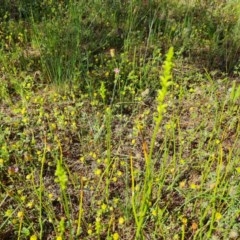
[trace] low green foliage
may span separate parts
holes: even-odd
[[[239,5],[238,1],[154,1],[35,1],[3,1],[3,6],[0,10],[0,108],[0,239],[110,239],[238,239],[240,234],[239,223],[240,134],[239,109],[240,98],[239,71]]]

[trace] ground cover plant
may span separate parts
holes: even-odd
[[[4,1],[0,13],[0,75],[1,79],[0,94],[0,239],[75,239],[172,239],[239,239],[240,229],[239,188],[240,174],[240,119],[239,115],[240,91],[239,52],[240,48],[239,17],[240,6],[238,1],[144,1],[140,0],[124,1],[25,1]]]

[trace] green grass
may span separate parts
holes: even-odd
[[[23,1],[10,4],[6,0],[0,12],[0,75],[1,79],[0,96],[0,239],[114,239],[182,239],[239,239],[240,232],[239,225],[240,134],[239,109],[240,98],[239,71],[239,3],[235,1],[212,1],[210,5],[205,1],[105,1],[90,1],[38,1]]]

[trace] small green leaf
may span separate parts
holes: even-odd
[[[240,173],[240,167],[237,167],[236,170],[239,175]]]

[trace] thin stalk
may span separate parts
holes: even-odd
[[[43,231],[43,226],[42,211],[43,207],[42,202],[42,195],[44,186],[43,183],[43,173],[45,161],[46,160],[45,158],[47,149],[46,136],[45,139],[44,144],[44,148],[43,155],[41,161],[40,177],[39,196],[39,221],[40,229],[39,238],[42,239]]]
[[[81,231],[81,221],[83,210],[82,205],[83,207],[83,180],[81,176],[81,187],[79,197],[80,201],[79,199],[79,214],[78,219],[77,234],[75,235],[79,236]]]
[[[145,173],[143,189],[142,193],[142,197],[139,211],[140,213],[138,221],[136,222],[137,226],[136,234],[135,239],[140,239],[143,226],[144,225],[145,217],[149,207],[150,198],[152,193],[153,183],[153,165],[152,158],[155,144],[157,136],[163,117],[164,113],[166,109],[166,104],[163,103],[167,94],[168,88],[171,84],[171,74],[172,64],[173,52],[173,48],[170,48],[167,54],[167,56],[163,66],[163,75],[160,77],[162,89],[158,91],[157,102],[157,109],[155,117],[155,125],[151,139],[149,151],[146,142],[143,142],[142,148],[143,150],[145,161],[145,167],[146,173]]]

